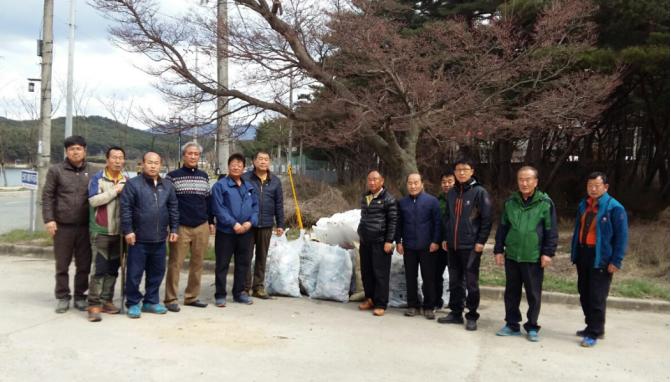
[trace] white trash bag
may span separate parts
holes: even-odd
[[[264,282],[267,293],[273,295],[278,295],[294,297],[300,297],[299,281],[300,261],[300,253],[305,245],[305,241],[302,234],[297,240],[289,241],[286,238],[286,230],[284,234],[278,237],[273,235],[268,253],[266,269],[266,274]]]
[[[316,281],[316,286],[310,298],[332,300],[342,302],[349,302],[349,293],[353,267],[351,258],[352,254],[348,251],[337,246],[331,246],[316,242],[319,255],[319,264]]]

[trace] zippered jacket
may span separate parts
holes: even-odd
[[[494,253],[505,253],[506,258],[518,262],[537,263],[541,255],[554,256],[557,247],[558,235],[556,213],[554,204],[547,194],[537,190],[526,203],[519,192],[515,193],[505,201],[501,221],[496,233],[496,241]]]
[[[137,242],[157,243],[165,241],[169,233],[177,233],[179,222],[179,216],[178,203],[173,184],[169,181],[159,177],[155,186],[153,179],[141,174],[129,180],[121,194],[121,224],[123,234],[135,233]]]
[[[439,244],[441,237],[441,220],[439,203],[437,198],[423,191],[415,197],[407,196],[402,198],[399,202],[399,213],[397,226],[395,235],[397,243],[402,243],[404,248],[412,250],[429,250],[430,244],[433,243]]]
[[[628,219],[627,214],[623,206],[615,199],[606,193],[598,199],[598,211],[595,219],[596,223],[596,234],[595,257],[594,268],[604,268],[611,264],[621,269],[623,259],[627,248],[628,240]],[[586,207],[586,198],[579,203],[572,242],[571,259],[574,264],[577,262],[578,252],[579,233],[582,215],[584,214]]]
[[[276,225],[279,228],[285,228],[285,223],[283,197],[283,191],[281,181],[279,177],[268,172],[266,181],[262,182],[258,176],[252,170],[242,175],[243,180],[253,186],[258,196],[259,211],[258,220],[258,228],[268,228]]]
[[[53,221],[61,224],[88,224],[89,212],[88,193],[89,177],[88,166],[85,161],[80,167],[76,168],[65,158],[64,162],[51,166],[48,171],[43,189],[42,198],[42,211],[44,224]]]
[[[361,199],[361,217],[357,231],[361,241],[372,242],[393,242],[394,240],[398,217],[397,203],[392,194],[385,189],[383,189],[378,196],[373,199],[368,204],[366,199],[370,192],[363,195]]]
[[[120,222],[120,210],[119,195],[114,187],[118,184],[125,184],[127,180],[126,176],[121,176],[117,180],[109,178],[104,169],[96,173],[91,179],[89,183],[89,230],[93,233],[108,235],[117,235],[121,233]]]
[[[455,250],[472,250],[476,244],[485,244],[489,236],[492,224],[492,208],[490,196],[485,189],[474,177],[464,183],[458,183],[447,193],[447,206],[445,210],[443,240],[447,242],[449,248]]]
[[[218,231],[229,234],[236,233],[233,229],[236,223],[242,224],[249,221],[253,227],[258,227],[258,198],[252,185],[242,179],[239,187],[234,180],[227,176],[217,181],[212,189],[212,211],[216,219],[216,227]]]

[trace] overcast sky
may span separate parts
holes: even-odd
[[[155,80],[139,69],[147,63],[141,55],[128,53],[111,43],[108,34],[109,21],[104,18],[84,0],[76,0],[76,16],[74,80],[76,92],[86,91],[90,95],[88,103],[84,104],[84,114],[109,116],[104,107],[98,100],[113,97],[119,100],[133,100],[133,104],[160,114],[169,111],[160,95],[152,86]],[[36,54],[36,41],[41,35],[43,9],[43,0],[0,0],[0,86],[0,116],[15,119],[24,119],[30,117],[20,105],[19,96],[37,105],[40,85],[36,85],[36,92],[29,94],[27,78],[40,78],[40,58]],[[55,103],[62,99],[54,116],[65,116],[64,90],[67,76],[69,0],[54,0],[54,49],[52,91]],[[199,4],[199,0],[159,0],[162,12],[178,13]],[[132,126],[143,128],[136,121]]]

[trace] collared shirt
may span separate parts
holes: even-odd
[[[599,204],[598,199],[590,198],[587,199],[586,208],[581,218],[581,222],[579,240],[580,244],[591,246],[596,246],[596,217],[598,213]]]

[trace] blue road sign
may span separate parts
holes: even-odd
[[[21,176],[22,186],[26,188],[34,190],[37,189],[38,183],[38,174],[36,171],[28,170],[22,170],[21,172]]]

